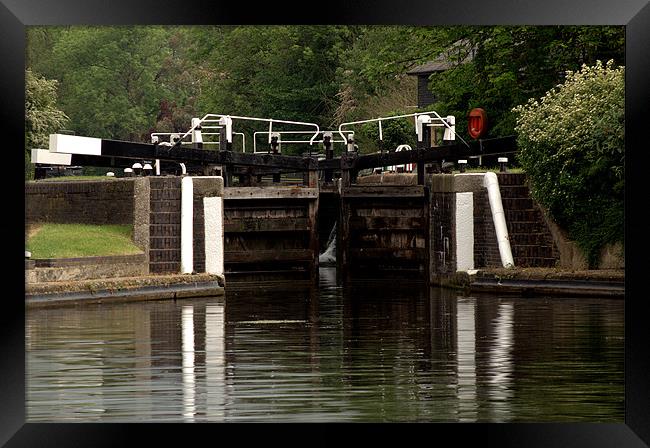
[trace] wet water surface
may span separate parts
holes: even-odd
[[[500,297],[483,295],[465,296],[456,292],[412,284],[380,283],[337,288],[332,269],[322,269],[319,289],[264,292],[229,291],[224,298],[35,309],[27,310],[27,421],[358,421],[381,422],[406,421],[457,422],[559,421],[624,422],[624,302],[617,299]]]

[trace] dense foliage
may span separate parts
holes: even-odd
[[[48,148],[49,142],[49,134],[61,130],[68,122],[68,118],[65,113],[58,109],[56,105],[57,93],[57,81],[43,78],[27,70],[26,75],[25,133],[25,140],[26,144],[25,155],[26,178],[31,178],[33,174],[33,169],[29,160],[32,148]]]
[[[185,131],[189,126],[191,117],[212,113],[253,116],[317,122],[322,128],[333,128],[342,122],[388,115],[391,111],[416,112],[416,80],[406,70],[444,54],[452,69],[431,75],[431,87],[438,101],[433,107],[442,115],[457,115],[457,130],[465,135],[467,112],[473,107],[485,108],[491,124],[490,136],[510,135],[514,130],[513,107],[541,94],[562,80],[563,73],[600,58],[623,63],[624,27],[524,26],[471,27],[355,26],[219,26],[179,27],[137,26],[133,27],[32,27],[28,29],[27,67],[46,78],[59,81],[60,95],[59,106],[71,119],[69,126],[78,134],[130,140],[148,140],[148,133]]]
[[[557,223],[564,227],[585,251],[592,266],[598,262],[600,250],[606,243],[623,242],[624,192],[624,69],[610,61],[605,65],[598,61],[594,66],[584,66],[577,72],[568,71],[565,82],[556,86],[538,100],[532,99],[512,111],[517,115],[517,129],[520,154],[519,159],[531,180],[533,196],[547,208]]]

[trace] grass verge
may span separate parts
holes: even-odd
[[[66,258],[92,256],[125,255],[134,254],[143,252],[132,242],[132,225],[97,225],[75,224],[59,224],[47,223],[41,225],[37,231],[28,236],[27,249],[31,251],[33,258]]]
[[[39,179],[38,182],[49,182],[72,181],[87,181],[94,180],[92,181],[99,180],[112,180],[116,179],[115,177],[99,176],[60,176],[58,177],[54,177]]]

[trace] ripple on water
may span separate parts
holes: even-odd
[[[452,291],[376,283],[342,288],[325,283],[319,291],[273,291],[213,299],[84,306],[69,308],[29,309],[27,315],[27,421],[457,421],[624,421],[624,322],[622,301],[605,299],[459,297]]]

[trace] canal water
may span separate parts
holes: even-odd
[[[624,422],[624,312],[622,300],[597,298],[542,298],[465,294],[416,284],[376,281],[337,287],[333,268],[321,269],[320,288],[266,291],[229,290],[227,297],[27,310],[26,331],[27,421],[82,421],[123,422],[127,421],[302,422],[530,422],[555,421]]]

